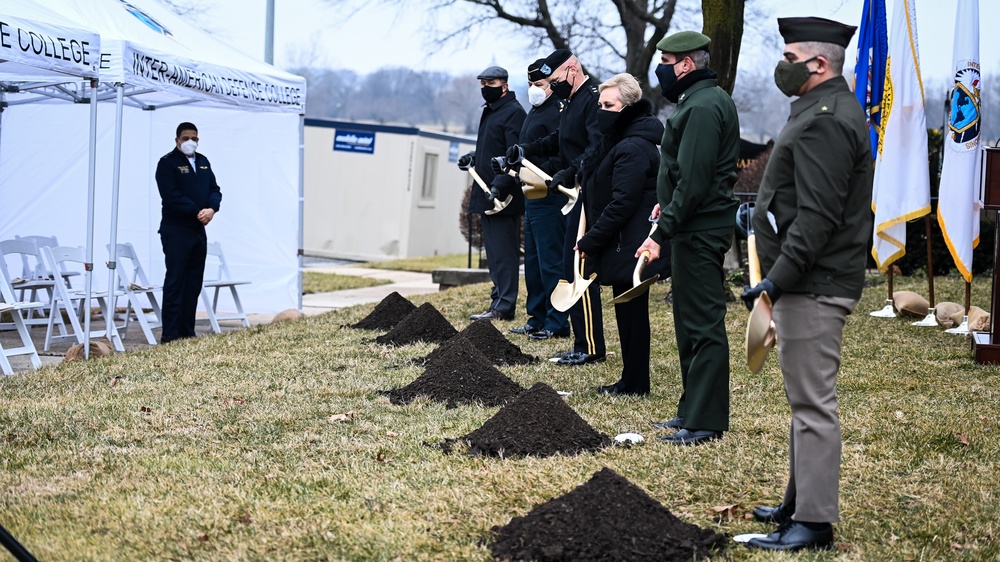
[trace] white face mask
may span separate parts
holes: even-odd
[[[528,89],[528,100],[531,105],[536,107],[542,104],[547,98],[546,90],[532,84]]]
[[[192,156],[195,154],[198,144],[195,140],[187,140],[180,145],[180,150],[187,156]]]

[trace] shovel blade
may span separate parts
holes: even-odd
[[[651,286],[659,280],[659,276],[658,274],[641,282],[641,283],[613,298],[613,304],[621,304],[626,303],[639,296],[647,292]]]
[[[494,209],[485,212],[486,215],[492,215],[497,213],[501,211],[507,207],[512,200],[512,195],[508,195],[506,199],[502,202],[495,199],[493,200],[494,204]]]
[[[596,277],[593,273],[589,279],[580,278],[572,282],[560,280],[557,285],[553,290],[550,297],[550,301],[554,308],[561,312],[566,312],[582,297]]]

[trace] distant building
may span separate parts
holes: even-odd
[[[476,138],[423,130],[414,127],[382,125],[321,119],[305,119],[303,248],[306,255],[355,260],[377,260],[461,253],[467,252],[467,243],[460,231],[461,205],[465,191],[471,183],[471,176],[456,166],[458,156],[474,149]]]

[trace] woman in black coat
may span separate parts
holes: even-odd
[[[604,137],[594,159],[583,164],[583,189],[587,191],[587,221],[592,225],[577,245],[582,254],[595,261],[599,283],[612,286],[615,296],[632,288],[632,274],[636,264],[635,252],[648,236],[650,229],[649,217],[656,203],[656,182],[659,165],[659,151],[657,147],[663,135],[664,127],[652,113],[652,105],[641,97],[641,89],[635,78],[628,74],[618,74],[600,85],[598,120]],[[650,352],[649,296],[648,292],[625,303],[614,305],[622,351],[623,369],[619,382],[598,388],[599,394],[646,395],[650,390],[649,356]],[[642,276],[648,278],[669,266],[669,259],[654,261]]]

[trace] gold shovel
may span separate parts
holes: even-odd
[[[648,291],[650,287],[658,281],[660,276],[657,274],[641,282],[641,275],[648,264],[650,255],[649,251],[646,250],[641,253],[633,273],[633,287],[616,296],[612,300],[613,304],[619,304],[626,303]],[[650,231],[650,236],[656,229],[656,224],[654,223]]]
[[[580,192],[580,188],[576,187],[572,189],[560,185],[555,186],[562,193],[568,197],[568,201],[564,206],[561,211],[563,215],[568,215],[575,205],[579,197]],[[521,160],[521,165],[544,181],[549,181],[553,178],[525,158]]]
[[[512,200],[512,195],[508,195],[506,199],[502,202],[496,199],[492,199],[494,209],[485,212],[486,215],[493,215],[503,210]],[[488,199],[492,196],[489,188],[474,169],[470,167],[469,171],[476,182],[486,194]]]
[[[748,366],[753,373],[759,372],[763,365],[771,348],[776,345],[776,329],[772,317],[772,302],[765,290],[754,304],[748,320],[745,342]],[[750,286],[753,287],[760,283],[762,278],[755,240],[755,234],[751,231],[748,237],[748,260],[750,280]]]
[[[584,278],[581,263],[580,251],[577,249],[574,253],[574,278],[572,282],[560,279],[550,295],[550,301],[555,309],[561,312],[567,311],[582,297],[596,277],[597,273],[592,273],[589,278]],[[586,230],[586,219],[585,214],[581,212],[578,231],[576,240],[578,241],[583,237]]]

